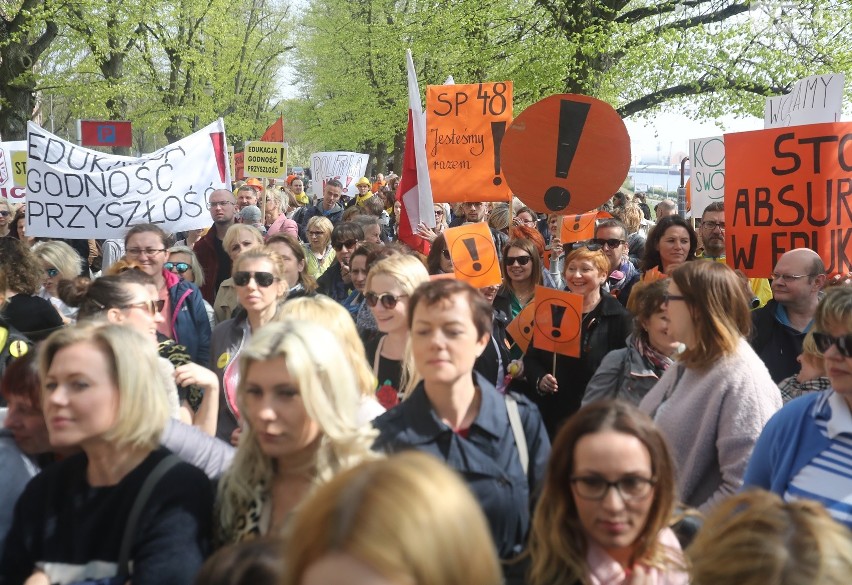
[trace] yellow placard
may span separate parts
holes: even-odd
[[[24,188],[26,185],[26,165],[27,155],[26,151],[11,151],[12,164],[13,168],[13,178],[14,186]]]
[[[273,142],[252,141],[245,144],[244,157],[244,173],[245,177],[286,178],[287,162],[287,143]]]

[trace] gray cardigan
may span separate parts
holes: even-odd
[[[657,383],[659,379],[657,375],[645,362],[643,357],[633,344],[631,335],[627,340],[627,347],[611,351],[605,356],[586,388],[582,403],[583,406],[593,402],[609,399],[618,399],[627,401],[634,405],[638,406],[641,401]]]
[[[677,363],[667,371],[641,402],[640,409],[651,415],[667,439],[677,470],[679,496],[682,501],[705,512],[740,489],[747,464],[755,443],[767,421],[782,405],[781,396],[766,367],[745,339],[741,339],[735,353],[722,358],[705,370],[694,370]]]

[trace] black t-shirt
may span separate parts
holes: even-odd
[[[376,399],[385,409],[389,409],[397,405],[400,400],[400,384],[402,372],[402,365],[400,360],[393,360],[379,356],[377,372],[374,366],[376,355],[380,342],[386,336],[381,336],[369,341],[365,346],[366,354],[368,362],[373,369],[377,379]]]
[[[217,261],[218,269],[215,282],[214,295],[223,281],[231,277],[232,262],[228,254],[224,249],[222,241],[214,235],[213,242],[217,257]]]

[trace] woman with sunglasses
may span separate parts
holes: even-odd
[[[334,226],[331,221],[321,215],[309,219],[307,226],[307,233],[308,243],[304,244],[307,258],[307,271],[314,279],[318,279],[333,263],[335,259],[335,252],[331,245],[331,236]]]
[[[239,356],[250,341],[253,335],[272,320],[278,310],[279,304],[286,299],[288,290],[284,263],[278,254],[269,250],[255,249],[239,255],[234,262],[232,279],[235,285],[239,304],[245,309],[238,316],[220,323],[213,332],[210,367],[218,375],[220,392],[218,403],[217,437],[236,446],[239,438],[240,414],[237,398],[237,388],[240,382]]]
[[[751,330],[750,293],[745,282],[728,266],[720,263],[699,261],[686,263],[673,270],[668,280],[665,304],[671,336],[685,346],[674,366],[670,367],[640,403],[640,409],[651,415],[669,442],[678,471],[678,492],[684,504],[706,512],[742,487],[745,468],[759,434],[768,420],[782,406],[781,396],[766,367],[746,340]]]
[[[675,502],[675,468],[664,438],[648,417],[631,405],[618,401],[604,401],[583,407],[560,430],[553,444],[543,489],[535,511],[529,546],[530,563],[529,585],[583,584],[596,585],[686,585],[689,581],[679,543],[669,526]]]
[[[177,245],[172,247],[168,251],[168,260],[164,265],[164,269],[177,275],[181,278],[196,285],[200,290],[204,285],[204,271],[193,249],[187,246]],[[210,324],[211,330],[215,325],[215,315],[213,307],[205,300],[203,300]]]
[[[542,263],[538,250],[533,241],[525,238],[511,240],[504,248],[502,258],[502,269],[504,276],[503,284],[498,292],[493,304],[497,310],[502,311],[513,320],[529,302],[533,300],[536,286],[542,284]]]
[[[536,348],[533,339],[524,358],[524,370],[532,391],[531,398],[539,405],[549,434],[553,439],[563,422],[580,408],[588,383],[607,354],[614,350],[624,348],[632,327],[631,316],[616,298],[604,292],[602,286],[609,274],[610,262],[602,250],[582,246],[575,249],[565,257],[563,278],[568,291],[582,296],[582,313],[580,327],[580,357],[571,357]]]
[[[228,228],[223,240],[223,248],[232,261],[232,274],[234,262],[241,254],[249,250],[260,248],[264,245],[264,236],[256,227],[246,224],[234,224]],[[221,283],[216,295],[213,305],[217,324],[232,317],[235,310],[239,305],[235,284],[232,278],[228,278]]]
[[[743,481],[747,487],[756,486],[772,491],[786,500],[813,499],[822,503],[835,520],[852,529],[852,504],[849,499],[849,478],[852,474],[852,458],[849,454],[850,421],[852,417],[852,287],[838,286],[828,289],[817,307],[812,332],[814,344],[822,354],[830,388],[821,392],[809,393],[788,403],[767,423],[756,444]]]
[[[0,195],[0,238],[9,236],[10,228],[14,215],[15,215],[7,198]]]
[[[406,317],[409,299],[419,285],[429,280],[429,276],[423,264],[416,257],[407,255],[396,255],[379,261],[370,268],[366,281],[364,297],[375,318],[380,335],[365,344],[367,358],[372,367],[378,383],[376,395],[379,402],[386,410],[394,407],[414,385],[417,379],[412,357],[406,350],[409,337],[409,328]]]
[[[44,271],[44,278],[39,296],[49,301],[59,313],[66,324],[72,323],[76,316],[76,312],[73,308],[69,307],[58,297],[58,285],[61,280],[71,280],[80,275],[81,262],[79,254],[70,246],[64,242],[56,240],[36,243],[32,249],[34,253],[39,260]]]
[[[140,269],[154,279],[158,292],[159,300],[164,301],[161,313],[163,320],[157,324],[157,331],[166,337],[185,347],[192,361],[205,366],[209,359],[210,343],[210,324],[200,290],[193,284],[164,269],[167,256],[169,237],[159,226],[152,224],[140,224],[131,228],[125,236],[125,255],[127,259],[138,264]]]
[[[433,240],[426,262],[427,271],[431,275],[450,274],[454,274],[453,262],[444,236],[442,233]]]

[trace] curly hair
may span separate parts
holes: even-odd
[[[20,240],[13,238],[0,238],[0,269],[5,275],[7,289],[19,294],[33,295],[37,293],[44,278],[44,273],[42,264],[32,250]]]

